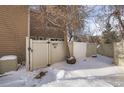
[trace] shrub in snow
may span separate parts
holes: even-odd
[[[76,61],[75,57],[70,57],[66,59],[67,63],[70,64],[75,64],[76,62]]]

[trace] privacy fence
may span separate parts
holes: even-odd
[[[61,62],[65,60],[66,56],[66,51],[64,43],[65,42],[60,40],[54,39],[40,40],[36,40],[30,39],[27,37],[26,40],[26,64],[28,71],[30,67],[30,70],[33,70],[41,67],[45,67],[49,64],[53,64],[57,62]],[[71,55],[71,56],[75,56],[77,60],[78,59],[88,56],[91,56],[95,54],[96,54],[96,44],[91,43],[90,45],[90,43],[80,42],[70,42],[68,43]],[[31,50],[30,48],[30,56],[29,53],[28,49],[30,45]],[[30,44],[29,45],[29,40],[30,40]]]

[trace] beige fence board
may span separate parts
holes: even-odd
[[[97,53],[105,56],[112,57],[114,56],[114,51],[113,44],[101,44],[99,48],[97,49]]]
[[[86,57],[86,53],[87,43],[81,42],[73,42],[73,54],[75,58],[80,58],[78,59],[85,57]]]
[[[87,45],[86,56],[89,57],[93,55],[96,55],[97,53],[97,44],[93,43],[87,43]]]

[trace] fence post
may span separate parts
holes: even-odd
[[[29,71],[29,49],[28,51],[29,45],[29,37],[26,37],[26,70]]]

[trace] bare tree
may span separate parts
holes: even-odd
[[[82,6],[68,6],[59,5],[55,6],[40,6],[36,8],[40,14],[40,17],[39,18],[43,27],[44,31],[48,28],[47,23],[53,24],[51,25],[56,29],[58,29],[62,31],[64,36],[64,40],[67,56],[67,62],[70,63],[75,63],[76,61],[77,60],[73,57],[71,57],[69,48],[68,43],[68,38],[66,37],[70,37],[70,41],[69,39],[70,42],[72,37],[73,37],[73,33],[79,29],[80,28],[84,26],[84,15],[81,14],[85,14],[84,9],[84,7]],[[39,11],[38,9],[39,7]],[[44,19],[44,23],[43,21]]]
[[[124,39],[124,24],[123,20],[124,16],[124,6],[118,5],[120,6],[116,5],[111,5],[109,6],[100,6],[103,8],[101,9],[102,13],[101,14],[99,13],[100,16],[97,16],[97,21],[100,20],[102,24],[105,24],[103,28],[105,28],[107,24],[108,25],[111,25],[114,30],[120,32],[120,33]]]
[[[113,15],[117,18],[122,29],[123,30],[120,30],[123,40],[124,38],[124,24],[122,18],[124,11],[123,12],[124,6],[116,6],[118,5],[114,6],[115,8],[114,13],[113,11]]]

